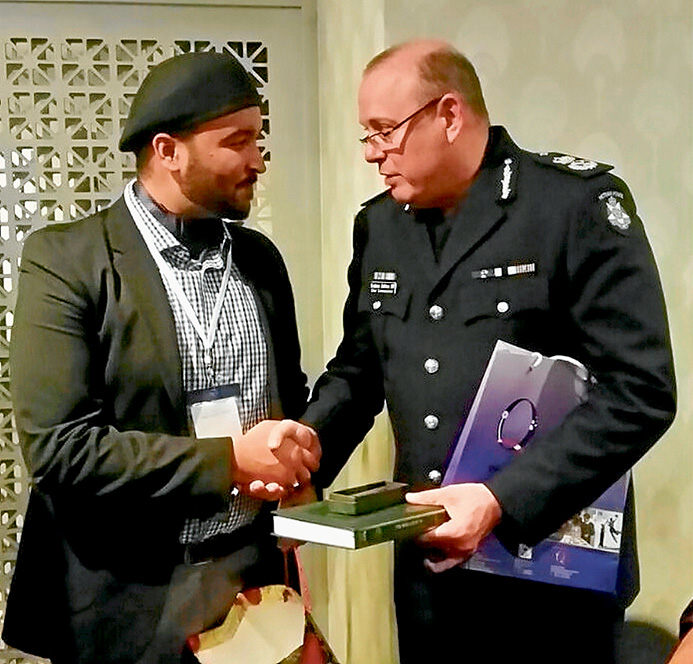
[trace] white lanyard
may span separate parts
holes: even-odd
[[[125,201],[137,228],[142,236],[164,279],[178,300],[190,322],[203,343],[205,368],[212,378],[213,373],[211,351],[216,335],[217,328],[223,303],[229,285],[232,262],[231,251],[228,252],[225,270],[213,310],[209,328],[205,331],[184,290],[171,267],[163,258],[156,245],[154,236],[141,217],[141,213],[134,200],[133,182],[126,187],[125,194]]]

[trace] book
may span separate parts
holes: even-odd
[[[498,340],[467,418],[454,444],[442,485],[465,482],[483,482],[509,463],[537,438],[559,426],[570,412],[585,400],[590,379],[586,368],[574,359],[564,356],[547,357]],[[630,475],[629,471],[595,501],[568,520],[557,532],[533,547],[520,545],[518,551],[511,553],[500,543],[493,533],[483,540],[477,551],[465,564],[468,569],[615,594],[625,502]]]
[[[413,505],[403,502],[365,513],[355,515],[339,513],[330,508],[328,501],[319,501],[310,504],[278,509],[273,512],[273,529],[276,536],[333,546],[348,549],[357,549],[392,540],[413,537],[448,520],[447,513],[443,507]]]

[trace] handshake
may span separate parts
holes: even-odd
[[[241,492],[266,500],[278,500],[302,486],[309,485],[311,481],[311,472],[318,470],[321,454],[321,450],[317,434],[312,428],[291,420],[265,420],[254,426],[243,435],[233,441],[231,453],[234,482]]]

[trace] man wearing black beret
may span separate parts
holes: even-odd
[[[248,217],[256,177],[266,169],[256,141],[261,130],[260,97],[249,75],[231,54],[203,53],[174,57],[153,68],[136,95],[120,141],[120,149],[137,153],[137,177],[112,206],[75,223],[55,224],[31,234],[24,246],[11,352],[13,401],[21,445],[33,482],[3,633],[6,643],[57,663],[195,662],[186,640],[222,619],[241,588],[283,581],[283,563],[269,528],[269,502],[290,493],[316,470],[320,454],[316,438],[306,428],[280,418],[300,416],[309,391],[301,367],[292,291],[279,250],[264,236],[232,221]]]

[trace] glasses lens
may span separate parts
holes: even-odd
[[[373,134],[361,137],[359,141],[363,146],[369,145],[372,147],[379,147],[379,148],[387,146],[388,142],[380,131]]]
[[[384,148],[393,146],[393,142],[390,136],[398,129],[403,126],[423,111],[440,101],[443,97],[441,96],[431,100],[416,110],[408,116],[396,124],[391,128],[380,131],[364,137],[359,140],[364,144],[369,144],[373,147]]]

